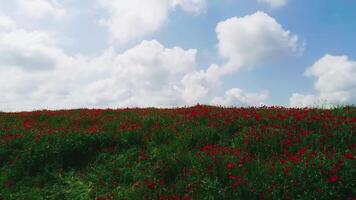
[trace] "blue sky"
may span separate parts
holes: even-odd
[[[294,0],[151,0],[144,1],[100,0],[79,1],[75,0],[10,0],[0,0],[0,92],[2,97],[0,101],[0,110],[10,111],[88,107],[106,108],[111,107],[151,106],[162,107],[193,105],[197,103],[232,106],[277,105],[299,107],[329,104],[356,104],[356,2],[348,0],[316,0],[312,1]]]

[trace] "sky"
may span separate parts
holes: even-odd
[[[0,0],[0,111],[11,112],[50,109],[98,108],[151,107],[177,107],[201,104],[244,107],[265,105],[270,106],[307,107],[356,104],[356,1],[345,0],[183,0],[31,0]]]

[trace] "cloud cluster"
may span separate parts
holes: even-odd
[[[218,41],[219,54],[228,61],[220,65],[211,65],[207,70],[203,70],[187,75],[183,80],[186,86],[185,99],[191,99],[193,102],[204,97],[209,97],[210,103],[215,104],[228,105],[249,106],[265,104],[264,101],[269,97],[269,92],[265,90],[259,93],[252,93],[246,92],[239,88],[233,88],[225,92],[224,97],[216,97],[217,87],[222,84],[222,77],[228,74],[234,73],[243,67],[255,67],[262,63],[271,62],[276,62],[288,56],[293,56],[300,55],[303,51],[304,46],[299,41],[297,36],[284,29],[274,18],[263,12],[260,11],[253,14],[238,18],[234,17],[218,23],[216,30]]]
[[[108,27],[110,33],[113,41],[120,44],[123,44],[136,39],[140,39],[158,30],[165,23],[169,16],[169,12],[178,6],[182,7],[187,12],[199,13],[205,10],[206,6],[206,0],[132,0],[128,1],[116,0],[98,0],[100,5],[109,12],[109,18],[100,20],[101,24]]]
[[[2,15],[0,12],[0,31],[5,31],[12,30],[16,28],[16,24],[12,19],[5,15]]]
[[[290,98],[290,106],[293,107],[315,107],[321,104],[322,102],[314,95],[305,95],[297,93],[293,93],[291,97]]]
[[[314,86],[315,90],[319,93],[316,95],[304,95],[297,93],[293,94],[290,100],[290,105],[294,107],[315,106],[322,104],[341,104],[356,103],[356,62],[351,60],[346,56],[335,56],[327,54],[315,63],[305,71],[305,75],[309,77],[315,77],[316,79]]]
[[[61,50],[55,47],[55,44],[52,37],[47,33],[39,31],[28,31],[20,29],[16,29],[8,32],[0,32],[0,68],[4,68],[8,69],[13,68],[19,68],[25,71],[48,70],[53,68],[56,61],[60,59],[63,54]]]
[[[47,42],[47,34],[39,32],[22,31],[20,34],[16,32],[3,34],[8,37],[1,37],[0,46],[0,81],[0,90],[2,94],[6,94],[6,98],[1,99],[2,110],[25,110],[46,108],[55,109],[73,107],[115,107],[138,106],[163,106],[182,105],[186,103],[179,93],[178,88],[184,88],[180,82],[187,73],[195,70],[196,64],[195,59],[197,50],[191,49],[185,50],[179,47],[165,48],[157,41],[144,41],[138,45],[120,54],[111,49],[106,50],[102,55],[92,58],[81,56],[71,56],[64,53],[60,49]],[[25,45],[30,45],[34,48],[23,48],[18,44],[14,44],[11,38],[15,35],[21,41],[25,41]],[[12,44],[9,49],[3,48],[8,44]]]
[[[47,16],[51,16],[57,18],[64,16],[66,12],[63,6],[56,1],[58,0],[30,0],[32,1],[26,0],[16,0],[16,3],[18,7],[20,13],[26,15],[24,16],[29,17],[35,19],[39,19],[43,18]]]
[[[219,42],[218,47],[220,55],[228,60],[225,69],[228,73],[236,70],[243,66],[248,67],[256,66],[270,62],[275,62],[292,55],[300,55],[303,51],[304,45],[299,42],[298,36],[293,34],[289,31],[284,29],[276,20],[264,12],[258,11],[256,13],[242,17],[233,17],[219,23],[216,28],[216,31]]]
[[[265,102],[266,100],[269,96],[269,91],[265,90],[259,93],[248,93],[239,88],[233,88],[227,91],[226,90],[224,97],[217,97],[213,99],[212,104],[216,105],[231,106],[242,106],[261,105],[265,105],[266,103]]]
[[[56,37],[48,32],[35,30],[31,31],[19,28],[9,17],[0,17],[0,51],[0,94],[7,94],[0,100],[0,110],[11,111],[42,109],[53,109],[87,107],[130,107],[134,106],[145,107],[162,107],[192,105],[199,103],[207,103],[227,105],[250,106],[263,104],[269,95],[267,90],[256,93],[244,91],[238,88],[229,89],[219,98],[224,76],[244,66],[254,66],[261,62],[276,61],[281,58],[277,55],[282,52],[290,55],[299,54],[299,45],[297,36],[291,35],[289,31],[284,30],[273,18],[262,12],[258,12],[245,17],[229,19],[217,25],[218,44],[221,56],[227,59],[226,63],[219,64],[211,64],[206,70],[196,65],[197,49],[184,49],[180,47],[165,47],[160,42],[153,40],[149,41],[145,40],[133,47],[119,53],[110,47],[97,56],[91,57],[80,55],[70,55],[60,48]],[[192,0],[188,1],[167,1],[171,7],[179,6],[188,11],[197,12],[205,8],[194,5],[203,5],[202,1]],[[139,22],[146,19],[137,18],[134,23]],[[258,46],[260,50],[253,50],[254,45]],[[243,33],[238,29],[247,29]],[[141,31],[131,30],[137,33]]]

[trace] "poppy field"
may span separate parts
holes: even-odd
[[[0,200],[57,199],[84,199],[105,200],[128,199],[186,200],[243,199],[356,199],[356,107],[350,106],[327,109],[306,108],[302,109],[278,107],[240,108],[227,108],[198,105],[193,107],[170,109],[147,108],[143,109],[89,109],[23,112],[19,113],[0,113]]]

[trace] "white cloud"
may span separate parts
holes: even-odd
[[[228,60],[228,63],[225,67],[227,72],[236,70],[243,66],[255,66],[266,62],[277,61],[291,55],[300,55],[303,51],[303,46],[301,46],[297,35],[290,34],[290,31],[284,30],[282,26],[273,18],[263,12],[259,11],[253,14],[245,16],[240,18],[236,17],[228,19],[219,23],[216,28],[217,35],[219,42],[218,46],[220,55]]]
[[[157,41],[144,41],[138,45],[121,53],[117,53],[112,49],[108,49],[99,56],[91,58],[79,55],[75,56],[67,55],[52,42],[52,36],[46,32],[17,30],[2,35],[0,43],[0,93],[6,94],[0,101],[0,110],[7,111],[15,111],[39,109],[56,109],[86,107],[106,108],[111,107],[130,107],[134,106],[145,107],[163,107],[193,105],[197,103],[209,103],[220,88],[221,76],[218,65],[211,65],[207,70],[197,70],[196,61],[196,49],[185,50],[179,47],[166,48]],[[265,93],[258,94],[246,93],[237,94],[236,89],[226,93],[225,99],[220,102],[225,105],[257,105],[267,97]]]
[[[320,103],[318,97],[317,97],[314,95],[305,95],[297,93],[294,93],[290,99],[290,106],[293,107],[305,107],[316,106]]]
[[[5,15],[0,14],[0,31],[5,31],[12,30],[16,28],[16,24],[12,19]]]
[[[333,56],[327,54],[315,63],[305,71],[305,75],[311,77],[316,77],[316,81],[314,87],[318,93],[316,96],[312,95],[305,95],[295,94],[291,97],[290,102],[291,106],[303,106],[307,105],[328,103],[329,104],[341,104],[356,103],[356,61],[352,61],[346,56]]]
[[[287,1],[288,0],[258,0],[258,2],[265,3],[269,5],[274,8],[278,8],[283,6],[286,5]]]
[[[226,90],[224,97],[217,97],[213,99],[212,104],[216,105],[231,106],[256,106],[265,105],[264,101],[268,98],[269,94],[270,93],[266,90],[259,93],[247,93],[242,90],[242,89],[237,88],[233,88],[227,91]]]
[[[128,1],[116,0],[98,0],[99,4],[109,12],[109,18],[100,20],[101,24],[108,27],[112,40],[120,44],[126,43],[132,40],[139,39],[156,31],[167,21],[170,11],[174,9],[177,6],[181,6],[185,11],[199,13],[205,9],[206,0],[132,0]]]
[[[64,16],[66,12],[63,6],[56,1],[58,0],[16,0],[16,1],[20,14],[23,14],[31,18],[38,19],[43,18],[47,16],[52,16],[56,18],[58,18]]]
[[[189,73],[184,76],[181,82],[183,87],[179,88],[178,90],[182,94],[182,98],[186,101],[187,104],[191,105],[203,102],[208,102],[208,99],[212,98],[212,96],[217,92],[221,85],[221,78],[220,69],[218,65],[213,64],[209,68],[205,70],[195,71]]]
[[[0,110],[13,111],[40,109],[46,108],[51,109],[87,107],[99,107],[97,108],[135,106],[144,107],[151,106],[162,107],[192,105],[198,103],[211,103],[227,105],[248,106],[263,104],[269,95],[267,90],[259,93],[251,93],[235,88],[227,91],[223,97],[215,97],[220,90],[226,73],[221,66],[213,64],[204,70],[199,70],[196,61],[197,50],[174,47],[166,48],[156,40],[148,41],[144,40],[139,44],[119,54],[110,47],[98,56],[90,57],[79,55],[69,55],[58,47],[55,35],[42,31],[30,31],[21,29],[15,28],[0,32],[0,94],[7,94],[0,101]],[[249,58],[243,64],[253,65],[266,60],[261,54],[255,53],[256,59],[244,53],[238,52]],[[228,61],[234,60],[232,54]],[[264,54],[271,55],[268,50]],[[238,42],[233,45],[240,45]]]
[[[174,7],[178,6],[178,5],[182,7],[182,9],[188,12],[198,13],[198,14],[206,10],[207,5],[206,4],[206,0],[171,0],[171,5]]]
[[[39,109],[47,108],[51,109],[85,107],[115,107],[138,106],[164,106],[185,105],[186,101],[180,92],[184,87],[181,82],[184,76],[196,70],[196,50],[192,49],[185,50],[179,47],[166,48],[156,41],[144,41],[140,44],[120,54],[111,49],[106,50],[101,56],[91,58],[83,56],[69,56],[51,42],[53,38],[46,32],[17,30],[1,34],[0,41],[0,93],[7,95],[0,100],[0,110],[13,111]]]
[[[110,105],[123,106],[168,106],[180,104],[184,101],[175,88],[179,87],[180,81],[185,74],[195,70],[196,65],[195,60],[196,54],[196,50],[192,49],[186,50],[176,47],[170,49],[164,48],[161,44],[156,41],[144,41],[135,47],[126,51],[122,54],[116,54],[112,52],[108,52],[103,57],[90,61],[94,69],[106,63],[107,71],[110,71],[110,76],[105,75],[103,80],[92,82],[87,89],[88,95],[95,94],[99,98],[93,99],[93,103],[100,103],[102,97],[101,93],[107,93],[107,99],[112,99]]]
[[[27,31],[18,29],[8,32],[0,32],[0,68],[6,68],[17,67],[22,69],[26,71],[37,70],[41,70],[46,69],[53,68],[56,61],[59,57],[63,55],[62,51],[55,47],[55,43],[49,34],[44,32],[38,31]]]

